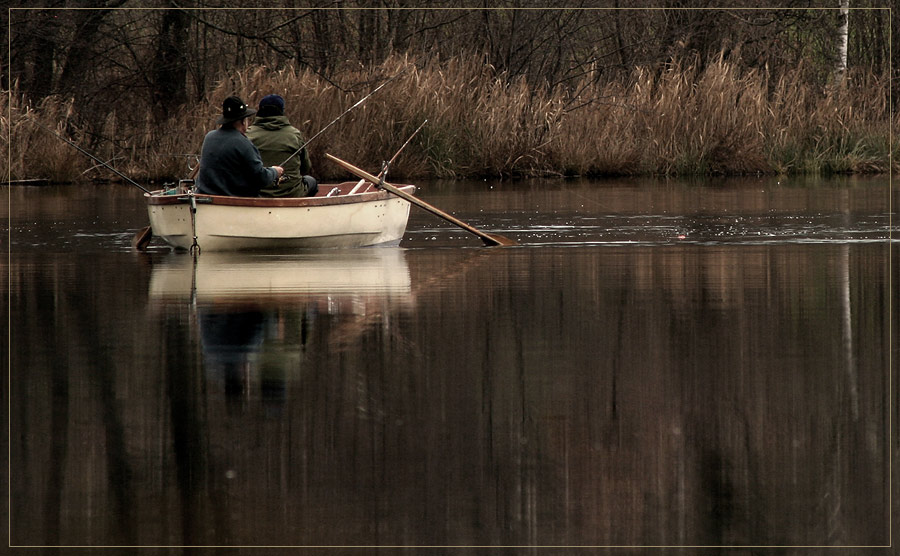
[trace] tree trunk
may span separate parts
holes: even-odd
[[[55,59],[60,49],[57,44],[59,35],[59,21],[57,13],[50,10],[36,12],[34,23],[27,24],[32,27],[26,35],[31,37],[24,40],[24,56],[16,56],[15,42],[13,45],[13,62],[14,66],[20,60],[23,65],[22,69],[9,75],[21,75],[24,79],[20,82],[30,94],[31,98],[37,101],[53,93],[54,81],[54,69]],[[30,76],[24,71],[30,64],[31,68]]]
[[[187,59],[185,49],[187,28],[188,24],[187,15],[180,9],[169,9],[163,13],[156,51],[156,55],[153,60],[152,86],[153,108],[157,119],[165,119],[169,109],[184,104],[187,100],[186,80],[187,74]]]
[[[93,48],[102,25],[110,10],[105,9],[101,10],[88,10],[75,12],[73,17],[76,21],[76,34],[66,53],[59,81],[58,91],[65,94],[80,93],[81,86],[85,78],[85,74],[93,58]]]
[[[618,53],[618,58],[621,69],[626,70],[627,69],[625,55],[625,49],[620,22],[620,9],[619,0],[615,0],[614,5],[615,9],[614,14],[614,28],[615,32],[616,46]]]
[[[846,74],[847,66],[848,45],[849,33],[849,0],[841,0],[840,13],[840,22],[838,30],[838,58],[834,78],[836,84],[839,85],[843,83]]]
[[[329,24],[328,17],[328,12],[318,10],[313,12],[312,16],[313,28],[313,57],[315,70],[321,73],[327,73],[332,56],[334,39],[332,38],[334,33]]]

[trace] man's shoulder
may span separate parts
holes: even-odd
[[[206,137],[212,140],[223,141],[233,141],[238,140],[244,136],[234,128],[218,128],[207,133]]]
[[[277,127],[273,126],[259,126],[255,125],[248,128],[247,135],[251,140],[262,139],[266,137],[273,139],[278,138],[282,140],[289,137],[296,137],[303,143],[303,133],[295,127],[289,124],[282,125]]]
[[[250,130],[255,128],[268,131],[279,130],[287,127],[291,127],[290,120],[285,116],[280,115],[276,116],[271,116],[257,117],[251,125]]]

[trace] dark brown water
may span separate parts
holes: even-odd
[[[176,254],[157,244],[145,255],[129,251],[130,236],[147,221],[138,195],[124,186],[6,189],[11,199],[9,258],[9,441],[10,543],[14,546],[553,546],[872,547],[892,544],[892,462],[896,461],[896,361],[897,299],[898,249],[891,241],[887,179],[786,183],[762,179],[723,183],[572,182],[429,184],[420,195],[475,226],[519,240],[518,248],[482,248],[479,240],[415,208],[401,248],[263,255]],[[759,549],[763,553],[815,553],[805,549]],[[419,547],[407,553],[443,553]]]

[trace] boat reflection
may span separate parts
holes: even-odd
[[[192,334],[198,341],[207,384],[225,395],[229,414],[243,414],[251,400],[259,398],[265,417],[276,417],[282,414],[290,383],[301,379],[311,334],[316,333],[329,351],[338,351],[354,343],[368,330],[387,326],[391,313],[409,308],[413,302],[410,277],[403,250],[391,248],[374,248],[332,252],[321,252],[287,256],[208,253],[196,257],[174,254],[153,268],[149,290],[151,305],[159,309],[175,306],[187,307]]]
[[[296,255],[254,255],[238,253],[204,253],[196,257],[183,254],[173,254],[153,268],[149,290],[151,300],[157,303],[190,299],[199,303],[238,304],[249,302],[271,306],[279,306],[314,299],[318,300],[333,298],[335,302],[351,299],[355,305],[362,300],[388,301],[392,304],[407,304],[412,302],[409,271],[403,250],[395,248],[370,248],[327,252],[313,252]]]

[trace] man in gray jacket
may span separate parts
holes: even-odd
[[[204,139],[201,151],[200,169],[197,178],[197,189],[199,193],[230,196],[257,197],[263,188],[274,185],[283,173],[281,166],[264,167],[258,150],[246,136],[250,121],[256,110],[249,108],[239,97],[230,96],[223,103],[223,114],[217,121],[220,128],[209,132]]]

